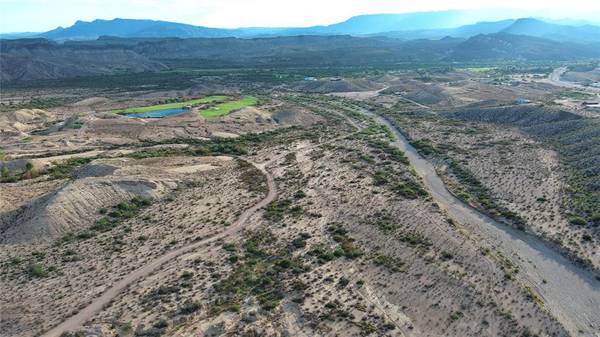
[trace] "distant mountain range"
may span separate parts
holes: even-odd
[[[355,37],[347,35],[317,36],[290,36],[248,39],[234,38],[132,38],[102,37],[96,40],[56,42],[45,39],[27,39],[3,40],[0,44],[0,81],[7,82],[49,79],[155,71],[183,68],[276,67],[307,67],[392,66],[430,63],[453,64],[457,62],[492,62],[567,61],[600,59],[600,43],[583,44],[554,41],[537,37],[504,33],[478,34],[468,39],[447,37],[439,40],[420,39],[407,41],[384,37]]]
[[[446,36],[468,38],[481,34],[504,33],[533,36],[558,41],[581,42],[581,43],[600,42],[600,26],[589,25],[573,25],[559,24],[533,18],[513,19],[477,22],[475,18],[484,16],[476,15],[471,11],[442,11],[399,14],[380,14],[355,16],[343,22],[325,26],[317,26],[301,28],[241,28],[233,29],[213,28],[163,21],[124,19],[84,21],[78,21],[72,26],[65,28],[60,27],[50,31],[41,33],[22,33],[0,34],[0,38],[44,38],[56,41],[77,40],[94,40],[102,36],[110,36],[128,38],[165,38],[169,37],[188,38],[222,38],[227,37],[250,38],[276,36],[322,35],[383,36],[408,40],[417,39],[440,39]]]
[[[459,11],[402,14],[360,15],[338,24],[302,28],[248,28],[230,29],[210,28],[162,21],[121,19],[87,22],[79,21],[69,28],[59,28],[43,33],[22,33],[4,36],[0,43],[0,81],[6,82],[166,70],[179,67],[194,68],[244,66],[260,67],[315,66],[391,66],[410,63],[493,62],[564,61],[600,60],[600,27],[588,24],[578,25],[559,24],[532,18],[512,19],[472,23],[470,18]]]

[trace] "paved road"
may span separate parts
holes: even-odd
[[[63,333],[67,331],[76,331],[88,320],[92,317],[130,285],[147,276],[158,269],[161,265],[182,255],[239,231],[253,214],[273,201],[277,196],[277,191],[273,176],[267,171],[265,167],[267,163],[261,164],[252,164],[264,174],[267,179],[268,191],[267,196],[251,207],[243,212],[235,222],[224,231],[210,238],[187,245],[167,253],[153,260],[132,272],[117,282],[100,296],[94,299],[91,303],[76,314],[52,329],[41,336],[44,337],[58,337]]]
[[[394,145],[404,152],[419,175],[433,198],[449,215],[483,237],[493,246],[519,266],[519,276],[523,282],[540,294],[544,301],[546,307],[565,327],[574,336],[600,337],[600,281],[590,272],[577,266],[544,242],[534,236],[499,223],[459,200],[448,191],[431,163],[421,157],[396,127],[382,117],[370,115],[379,123],[392,129],[396,139]]]

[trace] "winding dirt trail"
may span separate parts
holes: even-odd
[[[165,263],[184,254],[239,231],[250,217],[260,209],[264,207],[277,198],[277,190],[273,176],[266,170],[266,166],[269,162],[259,164],[251,163],[253,165],[264,174],[267,180],[268,192],[264,198],[254,205],[243,212],[234,223],[222,232],[204,240],[198,241],[169,252],[142,266],[129,274],[114,284],[100,296],[94,299],[91,303],[74,315],[55,327],[43,334],[42,337],[58,337],[63,333],[69,331],[74,331],[81,327],[84,323],[100,311],[130,285],[143,278],[149,275]]]
[[[377,122],[393,131],[395,139],[394,145],[405,153],[411,164],[422,179],[432,198],[453,218],[459,221],[471,230],[486,239],[487,243],[503,254],[519,267],[518,278],[542,297],[546,309],[574,336],[600,337],[600,280],[595,279],[594,274],[578,266],[537,237],[498,222],[466,204],[452,195],[437,174],[432,164],[420,156],[396,127],[385,118],[365,112]]]
[[[97,298],[93,299],[91,303],[77,313],[55,327],[40,336],[42,337],[59,337],[62,333],[76,330],[100,311],[130,285],[141,279],[146,277],[156,270],[162,265],[169,261],[191,252],[196,249],[234,233],[241,229],[250,216],[276,199],[277,195],[277,190],[273,175],[267,171],[266,167],[277,160],[283,158],[286,154],[281,154],[261,163],[255,163],[248,161],[259,170],[260,170],[267,179],[268,191],[267,196],[253,206],[243,212],[234,223],[222,232],[204,240],[196,242],[167,253],[161,256],[132,272],[117,282],[110,288]],[[296,151],[304,151],[319,147],[346,137],[349,135],[344,135],[324,142],[296,149]],[[358,130],[363,128],[356,124],[353,120],[342,114],[341,114],[352,126]]]

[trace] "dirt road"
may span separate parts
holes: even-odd
[[[274,157],[265,162],[257,164],[251,163],[264,174],[267,179],[268,193],[266,197],[256,204],[242,213],[236,221],[224,231],[210,238],[196,242],[165,254],[132,272],[116,283],[99,297],[94,299],[91,303],[76,314],[57,326],[42,335],[42,337],[59,337],[63,332],[70,331],[74,331],[78,329],[125,289],[132,284],[156,271],[160,266],[169,261],[191,252],[208,244],[232,234],[240,230],[248,219],[260,209],[264,207],[277,198],[277,191],[273,176],[267,171],[266,167],[272,163],[284,157],[286,153]],[[338,140],[348,135],[344,135],[324,142],[296,149],[296,151],[306,151]],[[351,124],[360,131],[361,127],[357,125],[351,119],[347,119]]]
[[[485,238],[488,244],[508,257],[518,266],[520,271],[518,275],[521,281],[539,293],[544,302],[544,306],[558,319],[573,336],[600,337],[600,281],[590,272],[577,266],[543,241],[534,236],[497,222],[456,198],[448,191],[431,163],[421,157],[400,132],[387,119],[369,114],[379,123],[388,127],[392,130],[396,139],[394,143],[400,150],[404,151],[414,169],[423,180],[426,187],[433,198],[451,217],[460,222],[472,231]]]
[[[232,234],[242,229],[247,220],[260,209],[267,205],[277,197],[277,191],[273,176],[267,171],[265,167],[267,163],[261,164],[252,164],[264,174],[267,180],[268,192],[264,198],[248,209],[244,211],[234,223],[222,232],[212,237],[191,244],[172,251],[165,254],[132,272],[116,283],[91,303],[76,314],[57,326],[42,335],[42,337],[58,337],[63,333],[67,331],[74,331],[80,328],[84,323],[107,305],[125,289],[130,285],[154,272],[163,264],[184,254]]]
[[[584,91],[600,94],[600,88],[589,87],[585,86],[575,83],[561,80],[561,76],[567,71],[567,67],[561,67],[554,70],[547,78],[547,82],[557,86],[566,88],[577,89]]]

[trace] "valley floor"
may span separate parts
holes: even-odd
[[[470,104],[498,88],[482,87],[457,74],[461,87],[426,84],[415,78],[402,82],[395,74],[371,80],[380,84],[367,94],[325,94],[278,91],[259,92],[257,104],[211,119],[186,114],[162,120],[132,120],[104,112],[135,105],[114,99],[93,99],[48,111],[26,110],[2,118],[3,159],[8,170],[0,184],[0,287],[0,336],[409,336],[597,336],[600,330],[597,312],[600,302],[596,229],[591,226],[573,227],[571,209],[567,208],[570,184],[559,153],[517,125],[508,126],[452,114],[455,108]],[[154,93],[136,97],[137,103],[155,101]],[[537,96],[537,83],[522,90]]]

